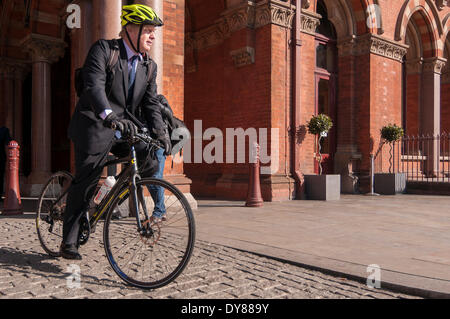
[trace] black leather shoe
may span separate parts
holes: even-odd
[[[65,259],[76,260],[81,260],[82,258],[82,256],[78,253],[78,249],[76,245],[74,244],[64,245],[66,244],[61,244],[60,251],[61,257]]]

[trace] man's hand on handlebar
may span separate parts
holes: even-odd
[[[105,127],[111,128],[111,129],[120,131],[122,135],[124,138],[133,137],[137,134],[138,130],[137,126],[131,121],[130,120],[122,119],[118,119],[117,115],[116,114],[112,112],[105,118],[103,123]]]
[[[171,154],[172,149],[170,140],[168,137],[168,135],[163,135],[158,137],[158,141],[163,145],[164,151],[164,155],[168,156],[169,155]]]

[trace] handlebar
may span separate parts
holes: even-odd
[[[144,127],[140,129],[140,133],[136,133],[133,137],[126,137],[126,138],[122,136],[120,131],[116,130],[116,137],[120,139],[127,140],[130,145],[135,145],[139,140],[148,145],[156,146],[156,147],[164,149],[164,145],[159,141],[151,137],[148,133],[148,129]]]
[[[141,133],[137,133],[134,137],[139,140],[147,144],[150,144],[159,148],[164,148],[164,145],[159,141],[155,139],[154,139],[145,132],[147,131],[142,131]]]

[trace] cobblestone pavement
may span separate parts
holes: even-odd
[[[165,287],[151,291],[142,290],[128,286],[119,279],[110,267],[104,253],[102,242],[102,228],[100,224],[88,243],[80,249],[84,260],[75,262],[49,257],[39,245],[33,218],[0,218],[0,231],[2,239],[0,247],[0,298],[99,298],[103,299],[124,298],[142,299],[171,298],[183,299],[192,298],[223,298],[227,299],[258,298],[391,298],[416,298],[379,289],[370,289],[366,285],[342,278],[338,278],[241,251],[211,243],[198,241],[189,265],[177,280]],[[72,273],[70,269],[72,263],[81,269],[81,288],[69,288],[67,279]]]

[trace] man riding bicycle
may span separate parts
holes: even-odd
[[[91,47],[82,70],[83,90],[69,126],[69,138],[74,142],[76,174],[68,193],[66,211],[64,215],[63,238],[60,251],[62,257],[68,259],[81,259],[78,249],[78,238],[80,219],[85,216],[101,175],[103,166],[110,152],[119,157],[126,156],[129,151],[128,144],[119,137],[130,137],[136,134],[138,128],[133,120],[138,111],[144,115],[145,120],[151,131],[164,146],[164,152],[167,156],[171,150],[170,140],[165,131],[157,96],[156,75],[156,64],[147,55],[155,38],[154,34],[155,28],[164,24],[151,7],[138,4],[123,6],[121,20],[123,29],[118,40],[99,40]],[[151,160],[151,168],[144,172],[143,177],[152,176],[157,168],[157,161],[148,155],[149,149],[142,143],[136,145],[138,160]],[[119,50],[118,62],[111,66],[114,49]]]

